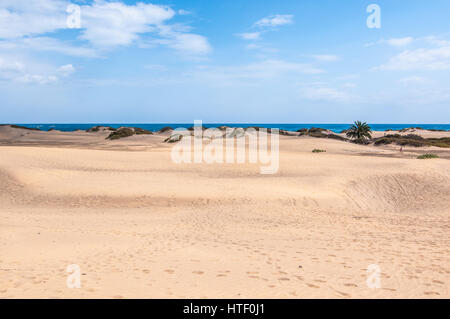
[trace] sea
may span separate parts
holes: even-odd
[[[109,126],[115,128],[124,127],[137,127],[152,131],[157,131],[164,127],[169,126],[173,128],[188,128],[193,126],[193,123],[137,123],[97,123],[61,124],[57,123],[47,124],[36,123],[30,124],[20,124],[15,124],[31,128],[35,128],[46,131],[51,130],[67,131],[86,130],[95,126]],[[317,127],[327,129],[336,133],[339,133],[343,130],[350,128],[351,124],[325,124],[321,123],[307,124],[286,124],[272,123],[268,124],[254,123],[215,123],[211,124],[203,123],[204,127],[209,128],[222,126],[235,127],[240,127],[244,128],[249,127],[254,127],[277,128],[281,130],[296,131],[303,128],[309,129],[313,127]],[[369,124],[373,131],[400,130],[406,128],[415,127],[419,127],[423,129],[434,130],[441,130],[450,131],[450,124]]]

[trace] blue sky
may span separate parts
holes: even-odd
[[[17,123],[188,123],[197,118],[205,122],[298,123],[345,123],[360,120],[376,123],[450,123],[450,2],[446,0],[425,1],[297,0],[271,1],[243,0],[201,1],[197,0],[137,1],[1,0],[0,8],[0,123]],[[368,28],[366,21],[370,14],[365,9],[371,4],[377,4],[381,10],[381,28]],[[77,7],[81,18],[78,26]]]

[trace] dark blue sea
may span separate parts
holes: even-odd
[[[114,128],[118,128],[122,126],[133,127],[138,127],[152,131],[157,131],[164,127],[169,126],[173,128],[188,128],[193,126],[193,123],[164,123],[138,124],[97,123],[93,123],[89,124],[16,124],[23,126],[40,129],[46,131],[51,129],[65,131],[85,130],[97,125],[104,126],[110,126]],[[296,131],[303,128],[307,128],[318,127],[330,130],[337,133],[349,128],[352,124],[277,124],[239,123],[220,123],[208,124],[204,123],[203,126],[208,128],[213,127],[225,126],[234,127],[241,127],[243,128],[256,126],[261,127],[282,129],[283,130]],[[399,130],[412,127],[419,127],[425,129],[450,131],[450,124],[370,124],[371,128],[376,131]]]

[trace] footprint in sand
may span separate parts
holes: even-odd
[[[205,273],[202,271],[195,271],[191,272],[194,274],[201,275]]]
[[[317,279],[313,281],[316,281],[314,282],[322,283],[326,283],[326,281],[318,279]]]
[[[307,283],[307,286],[311,288],[320,288],[320,287],[313,284],[311,284]]]
[[[169,269],[165,270],[164,271],[169,274],[172,274],[176,271]]]
[[[427,292],[424,292],[425,295],[441,295],[437,292],[431,291]]]
[[[339,291],[336,290],[337,293],[345,297],[351,297],[351,295],[347,293]]]

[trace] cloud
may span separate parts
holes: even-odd
[[[65,77],[69,76],[75,72],[75,68],[72,64],[68,64],[66,65],[60,66],[57,71],[63,76]]]
[[[0,5],[0,39],[4,39],[0,44],[4,47],[51,51],[73,56],[94,57],[100,56],[99,51],[104,52],[119,46],[129,46],[137,43],[143,36],[151,34],[157,38],[164,41],[168,46],[181,51],[185,50],[187,54],[205,54],[210,52],[211,48],[206,37],[187,32],[189,28],[167,24],[177,13],[168,6],[150,4],[139,2],[133,5],[128,5],[119,1],[95,0],[91,3],[80,6],[81,18],[81,27],[78,31],[80,40],[87,41],[91,47],[70,44],[51,37],[51,33],[59,30],[68,28],[68,22],[69,13],[65,11],[71,2],[67,0],[1,0]],[[183,15],[189,12],[179,9],[178,14]]]
[[[195,71],[186,74],[188,82],[197,81],[203,84],[218,86],[251,85],[257,85],[262,81],[266,81],[286,79],[292,82],[302,75],[317,75],[326,72],[309,64],[284,61],[282,60],[264,60],[259,62],[243,65],[221,66],[204,66]]]
[[[17,38],[25,36],[30,36],[52,32],[66,27],[67,14],[65,11],[69,1],[62,0],[2,0],[0,3],[0,38],[7,39]]]
[[[402,38],[393,38],[386,40],[386,43],[392,46],[401,47],[401,46],[405,46],[411,44],[414,40],[414,38],[410,37],[406,37]]]
[[[428,36],[423,38],[421,38],[425,41],[429,43],[440,47],[443,46],[450,46],[450,41],[442,39],[442,38],[435,36]]]
[[[312,55],[311,57],[318,61],[325,62],[331,62],[338,61],[339,59],[339,57],[335,55]]]
[[[11,60],[1,57],[0,58],[0,74],[3,74],[7,72],[22,72],[25,68],[24,64],[21,62],[15,60]]]
[[[187,10],[180,9],[179,11],[178,9],[178,14],[181,15],[189,15],[193,13]]]
[[[242,38],[242,39],[249,40],[256,40],[260,39],[261,33],[262,32],[250,32],[248,33],[244,33],[238,34],[236,35]]]
[[[376,45],[387,44],[394,47],[401,47],[406,46],[418,40],[412,37],[405,37],[401,38],[398,38],[382,39],[378,41],[369,43],[366,43],[365,46],[368,47],[374,46]]]
[[[32,84],[34,83],[43,85],[45,84],[49,84],[54,83],[58,81],[57,77],[53,75],[44,75],[26,74],[22,75],[22,76],[15,78],[15,81],[19,82]]]
[[[276,76],[277,75],[289,73],[314,74],[319,74],[324,73],[324,71],[309,64],[288,62],[280,60],[266,60],[261,62],[248,65],[242,70],[246,71],[245,70],[252,74],[258,74],[264,77]]]
[[[276,14],[278,15],[274,15],[263,18],[254,23],[254,26],[257,27],[264,28],[268,28],[275,27],[283,25],[292,24],[293,22],[293,15],[284,15]]]
[[[92,48],[85,47],[72,45],[71,43],[58,40],[58,39],[47,37],[33,37],[31,38],[25,38],[5,40],[0,41],[0,49],[9,50],[23,50],[44,51],[55,52],[66,55],[70,56],[81,57],[86,57],[90,58],[99,57],[99,52]]]
[[[150,4],[138,3],[135,5],[127,5],[120,2],[108,2],[101,0],[97,0],[91,5],[85,5],[81,7],[82,17],[82,26],[83,30],[80,38],[91,42],[94,46],[105,47],[129,45],[138,39],[140,34],[151,32],[157,30],[157,27],[166,21],[174,17],[175,13],[172,9],[168,7]]]
[[[413,50],[406,50],[393,57],[385,64],[375,68],[377,70],[398,70],[402,71],[415,70],[446,70],[450,69],[450,45],[437,48],[421,48]]]
[[[277,15],[273,15],[259,20],[253,24],[253,27],[259,29],[259,31],[240,33],[235,35],[245,40],[251,40],[249,41],[257,40],[261,40],[262,34],[269,31],[273,31],[275,27],[293,23],[293,15]],[[256,45],[248,48],[264,48]]]
[[[49,84],[57,82],[59,80],[59,76],[67,77],[75,72],[75,68],[70,64],[64,65],[59,67],[55,67],[43,64],[37,63],[31,60],[27,60],[24,58],[19,58],[8,56],[0,56],[0,80],[10,82],[17,82],[31,84]]]
[[[182,52],[186,54],[197,55],[202,55],[210,53],[212,49],[207,39],[201,35],[186,33],[174,33],[170,38],[162,41],[161,42],[174,49]]]
[[[425,78],[417,76],[412,76],[410,77],[406,77],[399,80],[399,82],[405,85],[411,85],[424,84],[429,82],[429,80]]]
[[[304,87],[300,89],[300,97],[310,100],[316,100],[318,101],[323,100],[341,103],[345,102],[349,102],[355,98],[354,96],[344,91],[335,88],[323,86],[312,86],[308,87]]]
[[[134,6],[130,6],[120,3],[110,3],[98,0],[91,6],[83,6],[83,26],[85,30],[80,38],[90,41],[93,45],[103,47],[111,47],[125,45],[129,45],[135,42],[139,39],[141,34],[153,32],[161,38],[146,42],[151,45],[158,44],[162,44],[188,55],[202,55],[210,53],[212,49],[206,37],[197,34],[186,32],[190,29],[184,26],[174,25],[168,25],[164,23],[175,16],[175,12],[169,7],[150,4],[139,3]]]

